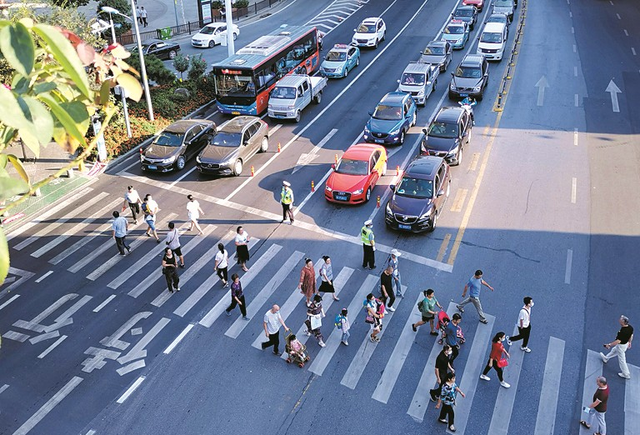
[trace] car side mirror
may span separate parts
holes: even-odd
[[[394,191],[395,192],[396,187],[397,186],[393,185],[388,186],[390,187],[391,191]]]
[[[425,128],[422,129],[423,134],[427,135],[428,133],[427,129]]]
[[[371,111],[368,112],[369,116],[373,116],[373,112]]]
[[[454,73],[452,72],[451,71],[451,76],[454,77]]]
[[[437,197],[440,197],[444,195],[444,190],[439,190],[437,194]]]
[[[486,78],[490,75],[487,73],[485,73],[484,76]]]
[[[397,83],[400,83],[400,80],[398,78]]]

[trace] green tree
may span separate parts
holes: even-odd
[[[206,61],[202,59],[202,55],[200,54],[196,56],[191,56],[190,63],[190,68],[188,74],[188,80],[196,80],[203,76],[206,70],[207,66]]]
[[[164,62],[154,55],[145,55],[144,57],[146,70],[148,79],[155,82],[160,85],[171,84],[176,80],[175,74],[165,66]],[[140,70],[140,62],[139,57],[136,52],[134,52],[128,62],[132,67],[138,71]]]
[[[89,45],[72,32],[24,18],[18,22],[0,21],[0,53],[14,71],[10,86],[0,86],[0,204],[4,204],[0,213],[7,212],[26,199],[38,189],[75,166],[93,151],[97,138],[88,143],[86,138],[91,116],[97,113],[104,114],[103,128],[107,127],[115,110],[110,91],[116,85],[124,86],[133,100],[140,100],[142,89],[137,78],[128,73],[130,67],[124,60],[130,55],[122,46],[116,46],[107,51],[98,53]],[[11,142],[20,141],[38,157],[40,147],[48,145],[52,139],[60,146],[73,152],[80,145],[84,150],[76,159],[56,173],[33,184],[21,163],[15,156],[3,153]],[[0,285],[5,281],[9,267],[9,254],[7,240],[0,227]],[[14,166],[18,175],[12,177],[6,168],[10,164]],[[14,195],[24,195],[19,199],[8,204],[4,203]]]
[[[96,12],[100,14],[108,17],[108,13],[102,12],[101,7],[106,6],[111,7],[117,10],[122,14],[128,17],[132,17],[132,12],[129,0],[100,0],[97,7]],[[131,29],[132,25],[131,21],[120,15],[112,14],[113,21],[116,26],[115,31],[118,36],[126,33]]]
[[[86,6],[89,2],[89,0],[50,0],[51,4],[55,6],[67,9],[76,9],[81,6]]]
[[[184,72],[186,72],[189,67],[189,58],[184,56],[181,54],[177,54],[175,58],[173,60],[173,66],[180,74],[180,78],[182,81]]]

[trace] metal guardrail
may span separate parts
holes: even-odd
[[[523,27],[525,26],[525,22],[527,10],[527,0],[521,0],[523,4],[521,9],[522,11],[519,18],[518,28],[516,34],[514,45],[509,58],[509,62],[505,74],[501,80],[500,88],[499,89],[496,103],[494,107],[494,111],[502,111],[504,103],[503,96],[506,95],[512,78],[512,73],[515,68],[518,52],[518,47],[521,43],[521,39],[523,35]]]

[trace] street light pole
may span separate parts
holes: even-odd
[[[112,17],[112,13],[110,12],[108,12],[110,21],[110,24],[112,36],[112,43],[115,44],[116,42],[116,36],[114,23]]]
[[[225,0],[225,11],[226,11],[225,15],[227,28],[227,43],[228,55],[229,57],[235,54],[235,49],[234,45],[232,21],[232,5],[231,0]]]
[[[148,108],[148,116],[150,121],[154,120],[153,108],[149,90],[148,80],[146,70],[139,29],[136,9],[135,0],[131,0],[132,14],[137,43],[138,51],[140,58],[140,65],[141,73],[145,95],[146,100]]]

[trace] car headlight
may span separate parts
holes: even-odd
[[[430,212],[432,211],[429,211],[420,216],[420,220],[425,220],[430,218],[432,213]]]
[[[393,215],[393,213],[390,206],[390,201],[386,204],[385,211],[386,213],[390,215]]]
[[[174,162],[176,160],[176,156],[173,156],[162,160],[161,162],[164,164],[166,164]]]
[[[448,156],[452,156],[458,153],[459,147],[459,145],[456,145],[454,148],[449,151]]]
[[[326,185],[325,188],[326,191],[331,192],[334,190],[328,185]]]
[[[474,93],[475,92],[479,92],[480,91],[482,86],[480,85],[479,85],[473,88]]]
[[[353,193],[353,195],[359,195],[363,193],[364,189],[360,188],[362,189],[355,190]]]
[[[196,156],[196,159],[195,159],[197,163],[201,163],[201,159],[200,156]]]
[[[388,134],[390,135],[397,135],[400,131],[400,127],[399,127],[395,129]]]
[[[448,87],[452,90],[455,90],[456,88],[455,84],[453,83],[455,82],[450,82],[450,86]]]
[[[364,133],[366,134],[370,134],[371,132],[367,125],[365,125],[364,129]]]

